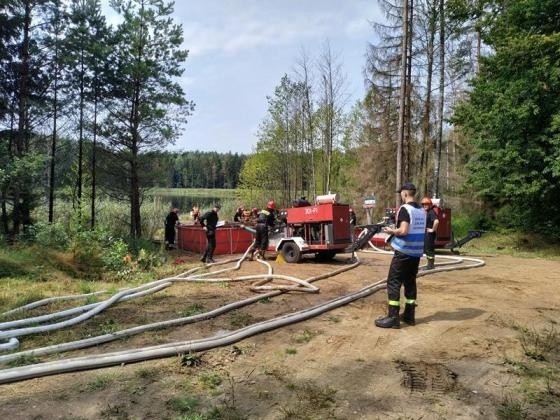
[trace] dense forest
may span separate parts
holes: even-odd
[[[248,156],[207,152],[168,152],[196,106],[177,81],[183,74],[189,51],[183,49],[183,28],[172,20],[174,3],[161,0],[113,0],[110,4],[121,19],[117,25],[108,25],[98,0],[6,0],[0,7],[0,231],[13,239],[34,222],[33,211],[46,206],[49,224],[55,221],[56,200],[71,200],[78,219],[95,225],[99,197],[111,197],[128,202],[130,237],[142,237],[141,208],[146,190],[152,187],[237,188],[259,200],[274,198],[285,204],[300,195],[312,196],[334,191],[353,202],[373,193],[383,205],[395,204],[394,188],[406,179],[417,183],[420,193],[469,204],[463,209],[476,212],[499,226],[544,232],[559,238],[560,214],[556,198],[560,190],[560,3],[554,0],[378,0],[386,19],[372,23],[372,42],[365,52],[364,72],[365,96],[349,108],[343,64],[327,41],[315,56],[301,53],[291,73],[286,73],[268,99],[268,112],[259,129],[255,152]]]

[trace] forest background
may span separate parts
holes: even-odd
[[[359,206],[364,197],[375,193],[379,211],[395,202],[395,187],[403,180],[413,180],[422,195],[443,197],[458,217],[467,217],[472,228],[490,228],[542,234],[554,242],[560,238],[560,213],[557,200],[560,190],[560,5],[555,0],[466,0],[378,1],[388,20],[371,24],[380,41],[368,47],[363,69],[367,95],[349,108],[340,62],[327,41],[318,56],[301,55],[268,98],[268,112],[259,129],[255,151],[249,155],[167,151],[196,106],[177,83],[189,54],[182,48],[182,27],[172,21],[173,3],[160,0],[114,0],[110,4],[123,20],[116,26],[108,25],[98,0],[4,0],[0,9],[0,233],[8,244],[35,237],[41,229],[68,239],[83,231],[110,230],[129,243],[149,237],[145,222],[163,219],[161,207],[151,206],[154,188],[217,188],[238,189],[230,207],[243,203],[256,207],[272,198],[285,207],[301,195],[312,197],[332,191],[340,193],[346,202]]]

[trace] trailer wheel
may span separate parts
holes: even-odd
[[[335,256],[336,255],[336,251],[328,250],[330,251],[320,251],[315,254],[315,258],[319,261],[328,261],[332,260]]]
[[[301,259],[301,252],[297,245],[293,242],[286,242],[282,248],[282,254],[286,262],[291,263],[298,263]]]

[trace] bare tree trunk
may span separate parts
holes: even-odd
[[[401,59],[401,71],[400,80],[401,84],[400,88],[399,107],[399,116],[397,140],[396,175],[396,190],[398,190],[402,183],[402,169],[403,151],[404,135],[405,131],[406,95],[407,66],[408,40],[408,7],[409,5],[408,0],[403,0],[403,25],[402,36]],[[401,203],[400,194],[396,193],[395,197],[396,207],[399,207]]]
[[[439,184],[441,160],[441,149],[443,137],[443,126],[445,90],[445,27],[444,4],[444,0],[440,0],[439,9],[440,31],[440,45],[439,64],[440,68],[439,93],[439,110],[438,132],[436,140],[435,156],[434,161],[434,176],[433,197],[439,197]]]
[[[79,147],[78,158],[77,190],[77,207],[80,221],[81,220],[82,202],[83,167],[83,145],[84,141],[83,138],[84,116],[84,55],[82,48],[80,58],[80,93],[79,116],[79,139],[78,143]]]
[[[91,181],[91,229],[94,229],[95,225],[95,216],[96,194],[96,162],[97,156],[96,152],[97,144],[97,113],[98,99],[97,82],[96,82],[94,103],[93,126],[92,158],[91,161],[92,180]]]
[[[29,77],[30,79],[30,53],[29,49],[30,45],[31,15],[32,7],[29,1],[25,1],[25,9],[23,31],[23,36],[20,53],[21,61],[19,76],[18,111],[18,128],[14,144],[14,155],[19,158],[23,157],[28,152],[29,146],[29,115],[28,102],[30,94]],[[14,192],[13,221],[13,235],[17,235],[20,231],[21,225],[29,223],[30,219],[29,208],[29,196],[22,185],[18,184]]]
[[[58,44],[55,48],[55,61],[54,84],[53,113],[53,129],[51,147],[50,165],[49,188],[49,200],[48,219],[49,223],[52,223],[54,219],[54,201],[55,179],[55,163],[57,139],[57,128],[58,106]]]
[[[434,0],[429,6],[429,30],[427,48],[427,64],[426,87],[426,96],[424,106],[422,125],[422,147],[420,163],[422,177],[423,191],[427,194],[431,186],[428,183],[428,176],[429,148],[431,144],[431,119],[432,85],[434,58],[434,46],[436,26],[435,22],[437,10],[437,0]]]
[[[411,101],[412,91],[412,45],[414,0],[410,0],[409,16],[408,20],[409,20],[407,35],[407,42],[408,46],[407,61],[406,93],[405,106],[406,111],[405,116],[405,126],[406,128],[404,137],[403,154],[403,159],[404,163],[403,174],[405,179],[410,179],[411,173],[410,162],[411,164],[411,142],[412,120],[412,105]]]

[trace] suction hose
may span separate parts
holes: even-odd
[[[386,279],[348,295],[334,299],[326,303],[249,326],[221,336],[166,344],[103,354],[42,363],[0,371],[0,384],[60,373],[122,364],[163,357],[167,357],[191,351],[203,351],[217,347],[229,345],[254,335],[305,320],[356,300],[370,295],[386,287]],[[9,358],[20,357],[26,354],[36,355],[47,354],[95,345],[93,341],[107,342],[112,335],[114,339],[155,328],[162,328],[169,325],[175,325],[209,318],[211,311],[205,314],[136,327],[116,333],[70,343],[47,347],[40,349],[4,356],[0,360],[5,363]],[[457,264],[464,261],[469,261],[473,264],[461,267],[438,267],[434,270],[420,272],[418,277],[440,271],[471,268],[484,265],[484,261],[472,258],[441,257],[452,260],[449,264]],[[144,286],[149,290],[156,284],[160,285],[177,280],[206,281],[224,281],[224,279],[203,279],[217,273],[213,272],[186,277],[179,276],[161,280]],[[240,307],[268,296],[283,293],[283,290],[277,290],[267,294],[226,305],[216,310],[214,316],[236,307]],[[313,277],[305,281],[298,279],[296,288],[311,282],[338,274],[356,267],[360,262],[356,259],[356,263],[329,273]],[[288,276],[273,275],[270,266],[265,262],[270,269],[259,286],[274,278],[293,279]],[[237,262],[236,267],[238,268],[249,252],[250,247]],[[108,301],[120,294],[123,298],[135,294],[120,292]],[[243,276],[247,279],[253,279],[260,276]],[[390,254],[390,252],[375,250],[373,251]],[[226,264],[225,262],[210,265]],[[225,269],[217,272],[229,271]],[[188,273],[195,272],[191,269]]]

